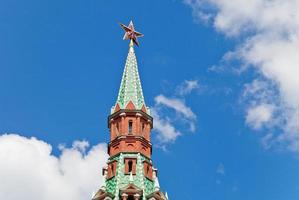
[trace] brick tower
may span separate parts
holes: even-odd
[[[116,103],[111,109],[111,113],[108,118],[108,125],[110,132],[110,141],[108,147],[109,158],[106,166],[103,170],[104,181],[103,185],[94,196],[92,200],[168,200],[167,194],[161,193],[157,174],[157,169],[154,168],[151,157],[152,153],[152,145],[150,141],[151,130],[153,127],[153,118],[151,117],[150,110],[146,105],[144,99],[140,80],[138,70],[136,57],[134,51],[134,44],[138,45],[137,38],[143,35],[134,30],[133,22],[130,22],[129,26],[121,25],[126,32],[124,39],[130,39],[129,50],[124,70]]]

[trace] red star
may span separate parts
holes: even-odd
[[[136,31],[135,32],[134,26],[132,21],[131,20],[128,26],[127,26],[121,23],[120,24],[121,28],[125,31],[125,34],[123,38],[125,40],[129,39],[133,41],[134,44],[136,44],[136,46],[140,46],[139,45],[137,38],[140,37],[144,36],[143,35],[143,34]]]

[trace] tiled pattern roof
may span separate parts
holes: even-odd
[[[137,62],[136,57],[133,46],[130,45],[130,46],[126,62],[125,67],[122,78],[119,92],[117,100],[116,104],[117,103],[118,103],[120,107],[120,109],[125,109],[127,105],[131,100],[137,110],[141,110],[143,105],[145,106],[145,104],[142,90],[140,78],[139,76]]]

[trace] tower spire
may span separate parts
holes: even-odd
[[[129,26],[121,25],[126,32],[124,38],[130,40],[129,50],[124,70],[116,103],[108,117],[108,126],[110,134],[110,141],[108,144],[108,152],[109,156],[107,166],[103,168],[104,184],[94,196],[92,200],[167,200],[166,196],[161,190],[157,175],[157,169],[155,169],[151,158],[152,154],[152,146],[150,137],[153,126],[153,119],[150,115],[149,110],[145,104],[138,70],[136,56],[134,50],[134,44],[138,46],[137,38],[143,35],[135,31],[132,21]]]
[[[140,32],[135,31],[134,26],[132,20],[128,26],[121,24],[121,26],[125,32],[124,39],[130,40],[128,56],[127,57],[125,66],[122,78],[118,95],[117,101],[111,112],[113,113],[120,109],[131,109],[142,110],[149,114],[146,107],[143,95],[141,83],[139,75],[137,61],[134,49],[134,44],[139,45],[137,38],[143,36]]]

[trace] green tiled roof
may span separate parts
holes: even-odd
[[[140,79],[138,71],[137,61],[133,46],[134,45],[130,45],[128,55],[126,61],[125,67],[122,78],[118,96],[116,104],[118,103],[120,107],[120,109],[125,109],[127,105],[131,100],[135,107],[138,110],[142,109],[142,106],[145,105]]]

